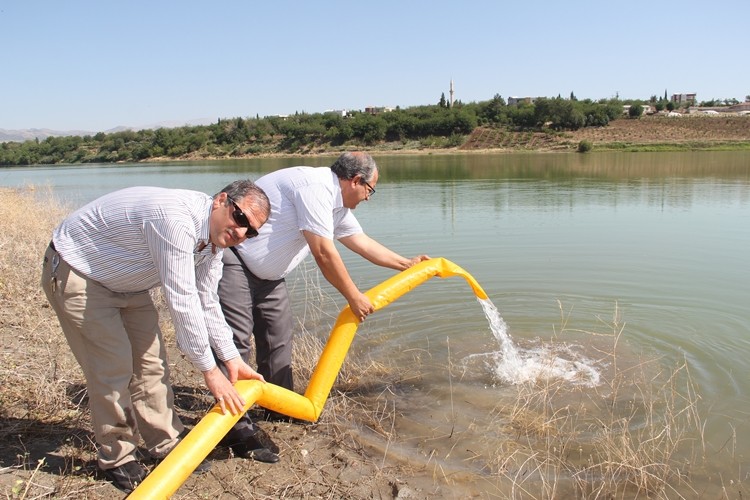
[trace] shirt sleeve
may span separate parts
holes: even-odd
[[[322,237],[330,239],[334,239],[333,203],[331,194],[322,185],[310,185],[295,190],[293,194],[294,200],[294,205],[297,215],[298,227],[300,231],[305,230]]]
[[[153,220],[145,223],[143,229],[145,238],[161,281],[163,292],[174,323],[178,347],[201,372],[212,369],[216,364],[210,348],[206,314],[203,310],[203,305],[198,287],[198,270],[195,266],[193,250],[197,240],[190,223],[171,220]],[[200,284],[207,287],[212,285]]]
[[[223,268],[222,256],[223,250],[219,251],[196,266],[196,275],[198,292],[203,309],[210,344],[219,359],[224,361],[240,356],[234,343],[233,333],[226,321],[221,308],[217,291]]]
[[[356,234],[362,233],[364,232],[360,224],[350,209],[345,208],[341,208],[334,211],[335,235],[335,239],[339,239]]]

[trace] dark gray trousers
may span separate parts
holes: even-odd
[[[293,390],[293,380],[291,363],[292,353],[292,313],[285,280],[262,280],[251,273],[244,265],[232,249],[226,249],[223,254],[223,274],[218,287],[218,293],[223,313],[234,334],[234,342],[243,361],[250,362],[251,336],[255,339],[257,371],[264,376],[266,381]],[[256,428],[246,413],[227,436],[239,439],[254,432]],[[223,364],[219,363],[220,368],[226,374]]]

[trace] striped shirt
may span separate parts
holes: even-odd
[[[303,166],[281,169],[261,177],[255,183],[267,193],[271,207],[269,219],[261,228],[257,237],[246,240],[237,247],[241,258],[250,271],[259,278],[270,280],[283,278],[297,266],[309,253],[309,248],[302,232],[304,230],[328,239],[337,239],[364,232],[351,210],[344,207],[339,180],[329,167],[308,167]]]
[[[105,195],[82,207],[67,217],[55,230],[52,238],[57,251],[69,265],[88,278],[117,293],[141,292],[161,286],[175,326],[178,346],[199,370],[205,371],[215,367],[215,361],[210,348],[214,348],[220,360],[229,360],[239,355],[233,342],[231,329],[227,325],[218,302],[217,287],[222,272],[221,249],[214,254],[209,239],[209,223],[213,198],[201,192],[151,187],[132,187]]]

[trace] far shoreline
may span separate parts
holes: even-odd
[[[750,141],[721,141],[716,143],[698,144],[665,143],[626,145],[614,143],[609,146],[602,145],[584,153],[571,149],[554,149],[550,148],[530,149],[525,150],[505,148],[465,149],[455,148],[413,149],[396,149],[348,148],[334,151],[290,152],[250,154],[227,156],[204,156],[200,155],[175,158],[171,157],[155,157],[136,162],[130,161],[114,162],[115,164],[142,163],[190,162],[197,161],[221,161],[284,158],[337,157],[343,153],[356,151],[367,153],[374,157],[379,156],[423,156],[478,155],[529,154],[588,154],[620,152],[636,153],[641,152],[687,152],[710,151],[741,151],[750,150]]]
[[[479,126],[467,135],[450,140],[431,137],[418,140],[407,140],[369,144],[348,143],[336,145],[325,142],[298,143],[286,150],[281,137],[275,137],[269,140],[243,142],[225,150],[213,144],[204,145],[192,152],[181,154],[141,157],[113,149],[111,145],[84,145],[62,156],[17,156],[14,161],[1,165],[23,167],[63,165],[111,164],[247,160],[273,158],[335,157],[346,151],[363,151],[375,156],[428,156],[575,153],[583,154],[607,152],[682,152],[705,151],[750,151],[750,116],[717,117],[701,116],[674,118],[648,116],[637,119],[622,118],[612,121],[606,126],[581,128],[577,130],[558,131],[547,128],[528,130],[491,126]]]

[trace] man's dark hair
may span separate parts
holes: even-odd
[[[216,196],[222,193],[226,193],[228,197],[237,202],[241,200],[246,200],[251,210],[258,215],[262,216],[265,222],[270,214],[270,202],[265,192],[250,179],[235,181],[223,188]],[[228,199],[227,204],[232,203]]]
[[[364,182],[369,182],[372,180],[374,174],[377,169],[377,165],[373,159],[369,154],[361,152],[347,152],[342,154],[330,168],[336,174],[338,178],[347,180],[352,179],[359,174]]]

